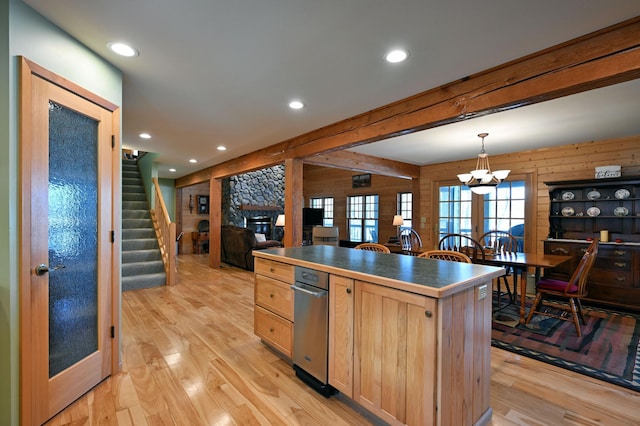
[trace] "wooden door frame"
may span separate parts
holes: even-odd
[[[120,150],[120,107],[53,73],[23,57],[19,57],[19,73],[20,77],[19,90],[20,106],[19,110],[20,178],[19,235],[20,239],[19,296],[19,307],[20,331],[19,335],[20,357],[20,424],[33,424],[34,399],[38,397],[37,392],[33,385],[33,368],[34,358],[31,354],[30,341],[29,337],[33,326],[30,313],[31,289],[31,231],[25,224],[29,223],[31,215],[31,141],[32,130],[31,112],[32,108],[31,95],[32,88],[31,81],[32,76],[37,76],[93,103],[111,112],[113,118],[112,125],[114,136],[111,162],[112,166],[112,218],[111,228],[117,238],[111,246],[112,270],[111,277],[111,316],[114,327],[114,337],[111,342],[111,375],[121,370],[120,343],[120,302],[121,250],[120,246],[121,224],[121,173]]]

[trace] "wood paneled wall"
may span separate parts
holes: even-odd
[[[180,241],[179,246],[179,254],[193,253],[192,246],[191,232],[198,230],[198,223],[202,220],[209,220],[209,214],[198,214],[197,203],[197,195],[209,195],[210,191],[209,180],[195,185],[185,187],[178,190],[176,204],[177,213],[176,217],[177,225],[177,233],[184,232],[184,235]],[[189,211],[189,196],[192,195],[193,207],[193,212]]]
[[[594,141],[515,153],[506,155],[490,155],[490,163],[493,170],[510,169],[512,176],[528,174],[532,179],[531,193],[533,198],[527,201],[527,209],[532,210],[531,217],[526,218],[528,229],[525,239],[532,243],[531,249],[542,253],[543,241],[548,237],[549,225],[548,218],[550,205],[547,186],[543,182],[582,179],[593,179],[595,174],[595,167],[607,165],[622,165],[622,176],[640,176],[640,135],[628,138],[600,141]],[[475,167],[476,158],[470,160],[422,166],[420,182],[420,213],[426,217],[426,227],[417,228],[421,235],[424,247],[434,247],[437,243],[437,188],[442,183],[458,181],[456,174],[466,173]]]
[[[360,174],[351,171],[305,164],[303,186],[304,205],[308,208],[310,198],[323,197],[334,197],[334,225],[339,227],[339,239],[348,240],[346,220],[346,209],[347,197],[353,195],[370,195],[377,194],[379,198],[379,242],[386,243],[390,237],[396,235],[396,229],[392,224],[393,217],[397,210],[397,192],[412,192],[412,180],[378,175],[371,175],[371,187],[352,189],[352,175]],[[416,218],[413,222],[418,223]]]

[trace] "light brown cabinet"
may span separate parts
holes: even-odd
[[[256,332],[265,342],[291,357],[285,332],[280,336],[275,324],[293,324],[283,315],[282,308],[288,304],[270,302],[274,282],[291,283],[294,279],[294,267],[299,266],[329,273],[329,336],[328,344],[329,384],[340,391],[342,395],[391,425],[484,425],[491,420],[490,398],[491,280],[504,272],[499,268],[382,254],[329,246],[308,246],[304,247],[261,251],[256,254]],[[270,334],[262,328],[272,325],[275,330]]]
[[[335,388],[351,399],[353,396],[353,380],[354,374],[353,355],[354,333],[354,279],[336,275],[330,275],[329,302],[329,355],[328,359],[329,377],[329,383]]]
[[[255,308],[254,313],[254,333],[266,343],[290,359],[292,355],[293,339],[293,314],[294,306],[293,291],[290,287],[294,282],[294,266],[265,259],[255,258],[254,277],[255,282],[254,293]]]
[[[436,424],[437,360],[437,301],[433,298],[357,281],[355,303],[355,363],[354,400],[365,408],[391,424],[404,424],[417,425]]]

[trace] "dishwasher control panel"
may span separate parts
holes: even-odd
[[[295,267],[295,282],[301,283],[328,290],[329,284],[328,273],[307,268],[301,267]]]

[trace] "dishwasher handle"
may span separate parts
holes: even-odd
[[[299,291],[306,294],[319,298],[327,296],[328,292],[325,290],[321,290],[317,292],[306,289],[295,285],[293,285],[289,286],[295,291]]]

